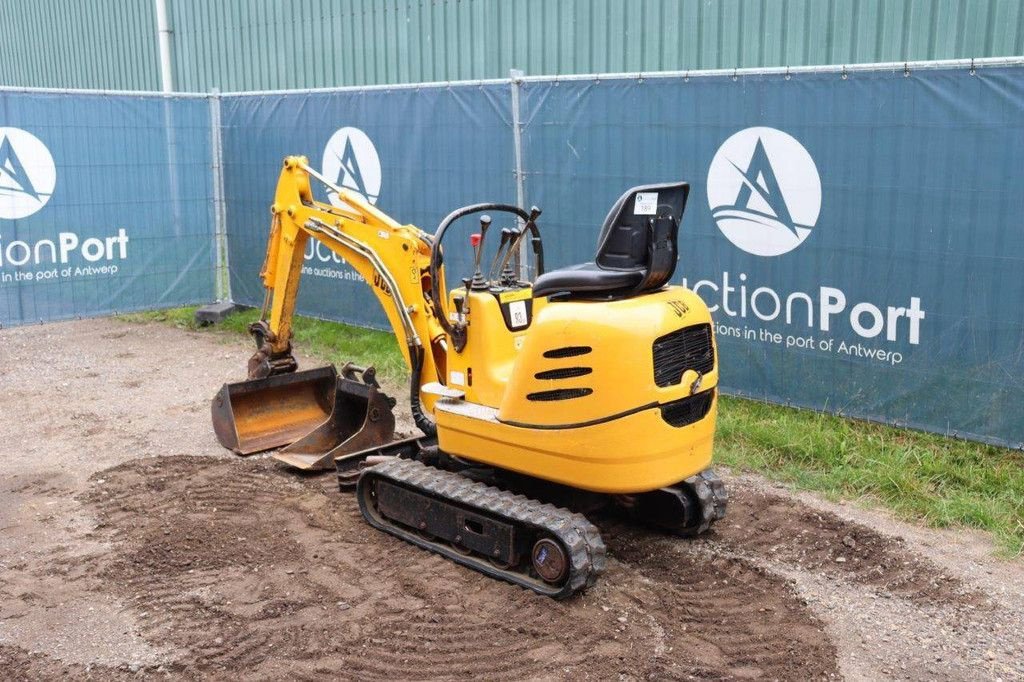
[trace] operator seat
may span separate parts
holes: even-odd
[[[677,237],[679,224],[689,191],[688,182],[636,186],[623,194],[613,206],[603,224],[594,261],[551,271],[538,277],[533,286],[533,296],[538,297],[557,295],[567,298],[609,299],[630,297],[657,290],[665,285],[673,275],[677,259]]]

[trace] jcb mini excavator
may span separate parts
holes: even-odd
[[[354,192],[334,185],[311,168],[305,157],[287,157],[277,187],[266,259],[261,275],[267,294],[261,320],[250,327],[258,349],[250,360],[248,381],[225,385],[213,400],[213,423],[221,443],[241,454],[283,447],[275,457],[298,469],[336,468],[342,488],[354,484],[361,513],[370,525],[486,574],[559,599],[591,585],[605,565],[605,547],[598,530],[583,514],[614,504],[638,520],[686,537],[702,533],[724,516],[728,494],[710,467],[716,412],[717,362],[711,318],[706,306],[692,291],[669,284],[677,259],[677,234],[689,187],[685,182],[631,188],[616,201],[601,229],[595,261],[545,273],[538,210],[502,204],[475,204],[451,212],[433,234],[396,222]],[[382,393],[371,368],[344,366],[340,377],[333,367],[299,371],[291,349],[292,323],[306,243],[317,238],[364,277],[385,310],[411,372],[411,415],[424,437],[394,441],[393,401]],[[471,236],[476,270],[451,289],[445,277],[444,239],[458,219],[482,213],[505,214],[510,225],[494,238],[489,214],[480,216],[480,230]],[[314,199],[310,179],[321,182],[340,199],[341,208]],[[498,245],[488,272],[481,263],[485,241]]]

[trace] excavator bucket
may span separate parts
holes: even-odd
[[[342,369],[342,376],[331,366],[224,385],[213,401],[212,412],[214,429],[221,444],[241,455],[285,447],[274,457],[296,468],[306,470],[332,469],[334,457],[384,444],[392,440],[395,425],[392,400],[379,391],[372,368],[363,369],[347,363]],[[362,382],[356,380],[357,373],[362,375]]]
[[[300,470],[316,470],[333,469],[335,458],[382,445],[391,441],[394,435],[395,421],[392,410],[393,402],[379,390],[375,383],[362,383],[347,377],[338,379],[333,410],[329,418],[314,430],[274,455],[276,459]]]
[[[338,379],[337,373],[333,365],[315,369],[272,376],[265,378],[225,384],[212,401],[213,426],[218,439],[223,446],[242,456],[291,444],[309,433],[327,421],[334,411]]]

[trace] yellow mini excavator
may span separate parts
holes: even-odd
[[[410,225],[400,225],[352,191],[334,185],[311,168],[305,157],[287,157],[276,189],[266,260],[261,275],[267,294],[261,319],[250,327],[258,349],[249,362],[248,381],[225,385],[212,402],[213,421],[220,443],[242,454],[278,448],[277,458],[298,469],[336,468],[342,489],[354,487],[362,514],[370,525],[478,571],[556,598],[566,597],[593,583],[605,564],[605,547],[597,529],[584,514],[615,505],[637,520],[685,537],[702,533],[725,514],[727,493],[710,466],[716,415],[718,371],[711,317],[705,304],[692,291],[669,284],[677,259],[677,234],[689,187],[684,182],[634,187],[620,197],[603,223],[594,262],[543,273],[543,247],[537,222],[541,211],[502,204],[474,204],[451,212],[432,235]],[[411,372],[411,415],[424,436],[394,441],[394,401],[382,392],[371,369],[350,365],[299,371],[291,350],[292,322],[307,239],[314,238],[339,255],[367,281],[386,312]],[[471,235],[476,270],[450,290],[445,275],[443,240],[456,220],[479,213],[479,231]],[[338,195],[340,207],[313,199],[313,178]],[[510,227],[490,232],[491,214],[506,214]],[[486,273],[480,259],[489,237],[494,257]]]

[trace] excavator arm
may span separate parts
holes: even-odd
[[[430,437],[436,432],[431,415],[436,396],[421,392],[421,385],[444,377],[447,333],[436,317],[431,291],[435,285],[444,296],[443,269],[431,273],[432,237],[413,225],[401,225],[356,194],[333,184],[310,167],[305,157],[291,156],[284,160],[271,210],[272,220],[265,261],[260,274],[266,293],[261,318],[249,327],[258,347],[248,362],[248,380],[224,385],[212,404],[213,427],[221,443],[241,455],[286,446],[276,457],[298,468],[315,469],[333,466],[333,458],[390,440],[394,434],[393,400],[382,393],[373,372],[347,363],[339,376],[333,365],[299,372],[291,344],[293,318],[308,240],[315,239],[346,261],[368,284],[384,309],[411,372],[409,401],[416,425]],[[313,198],[311,179],[321,182],[339,198],[340,207],[318,201]]]
[[[410,369],[415,371],[419,354],[421,376],[438,376],[438,364],[443,362],[444,329],[435,316],[430,294],[431,286],[443,286],[443,282],[432,282],[430,276],[431,236],[412,225],[402,225],[370,204],[358,194],[333,184],[310,167],[306,158],[291,156],[284,160],[271,210],[273,215],[265,262],[260,275],[267,292],[261,319],[250,328],[259,348],[249,363],[249,379],[257,379],[292,371],[297,367],[291,351],[292,325],[307,243],[310,238],[318,240],[348,263],[370,286],[388,317]],[[311,178],[321,182],[341,200],[342,208],[323,203],[313,199]]]

